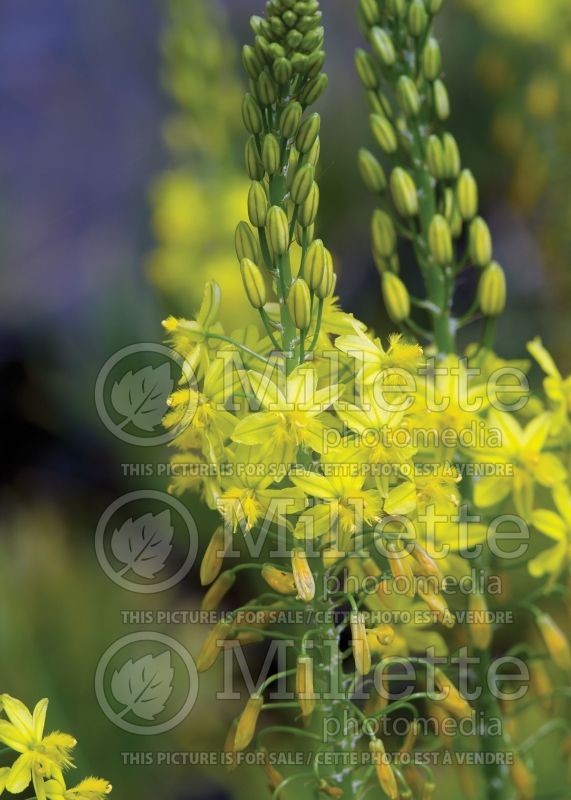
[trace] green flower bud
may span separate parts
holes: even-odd
[[[297,14],[290,9],[282,14],[282,19],[288,28],[293,28],[298,20]]]
[[[441,9],[445,0],[427,0],[427,9],[432,15],[436,15]]]
[[[398,212],[403,216],[408,217],[415,216],[418,212],[418,200],[417,189],[414,181],[410,174],[404,169],[396,167],[391,174],[390,183],[392,196]]]
[[[318,239],[312,242],[308,249],[306,254],[304,274],[310,289],[314,291],[321,284],[326,267],[326,252],[322,240]]]
[[[447,187],[444,191],[444,215],[447,221],[451,224],[453,218],[455,207],[455,195],[453,190]]]
[[[258,228],[265,226],[268,210],[268,202],[266,192],[262,183],[258,182],[252,182],[248,194],[248,213],[251,224]]]
[[[299,207],[298,216],[300,224],[304,227],[308,227],[314,223],[317,216],[319,205],[319,186],[314,182],[306,199],[303,204]]]
[[[471,224],[469,238],[469,255],[474,265],[480,267],[486,267],[490,262],[492,258],[492,240],[490,231],[488,226],[484,219],[480,217],[476,217]]]
[[[395,228],[390,216],[381,210],[377,209],[373,214],[371,227],[372,235],[373,252],[385,259],[390,258],[396,250],[397,240]]]
[[[212,280],[205,284],[199,316],[204,328],[208,328],[215,321],[219,311],[221,302],[221,289],[217,282]]]
[[[321,145],[320,137],[317,137],[310,151],[306,155],[306,162],[316,167],[319,160]]]
[[[314,240],[315,226],[311,225],[305,228],[298,223],[296,226],[296,230],[295,237],[297,242],[300,246],[304,246],[304,239],[305,241],[305,245],[311,244]]]
[[[428,169],[433,177],[438,180],[444,178],[444,153],[442,143],[439,137],[435,135],[431,135],[429,138],[427,143],[426,154]]]
[[[287,216],[281,207],[277,206],[272,206],[269,210],[266,221],[266,230],[269,242],[274,254],[278,255],[282,255],[288,252],[289,246],[289,224]]]
[[[360,0],[360,5],[359,7],[361,15],[367,26],[372,26],[380,21],[379,9],[376,0]]]
[[[380,148],[387,154],[392,154],[396,152],[398,145],[395,129],[387,119],[379,114],[372,114],[370,120],[372,132]]]
[[[287,305],[295,326],[301,330],[306,330],[309,326],[311,319],[311,299],[309,287],[303,278],[297,278],[292,284],[287,299]]]
[[[307,198],[311,190],[314,181],[315,169],[312,164],[306,164],[296,172],[292,182],[290,194],[292,199],[296,205],[302,205]]]
[[[314,144],[319,134],[320,128],[320,117],[318,113],[313,113],[302,122],[296,138],[296,146],[299,152],[303,154],[309,152]]]
[[[384,66],[393,66],[396,60],[396,55],[393,43],[389,35],[386,31],[379,27],[375,26],[370,30],[370,42],[374,52],[380,60]]]
[[[467,221],[473,219],[477,213],[479,201],[477,183],[471,171],[465,168],[460,174],[457,185],[457,192],[458,208],[462,219]]]
[[[419,113],[420,107],[420,99],[418,91],[413,80],[407,76],[402,75],[398,80],[396,89],[398,102],[405,115],[410,116],[415,116]]]
[[[451,179],[456,178],[459,174],[461,167],[461,161],[459,149],[455,138],[449,133],[445,133],[442,140],[443,144],[444,170],[444,174],[446,178]]]
[[[324,65],[326,56],[324,51],[319,50],[308,56],[306,63],[306,73],[308,78],[314,78],[318,76]]]
[[[285,54],[283,50],[279,45],[275,44],[270,45],[267,38],[262,35],[255,36],[255,49],[258,56],[262,62],[270,63],[276,58]],[[275,51],[277,47],[282,52],[277,55]]]
[[[450,104],[447,90],[443,82],[438,78],[433,85],[433,96],[436,116],[439,120],[444,121],[450,116]]]
[[[259,244],[257,236],[247,222],[241,221],[238,225],[235,232],[235,248],[237,256],[240,262],[243,258],[248,258],[257,263],[259,262],[261,257]]]
[[[483,271],[479,282],[478,293],[480,308],[484,315],[490,317],[495,317],[499,315],[504,311],[506,303],[506,282],[504,272],[502,268],[496,261],[492,261]]]
[[[305,34],[314,28],[316,20],[315,17],[309,16],[311,15],[307,15],[300,18],[297,23],[296,28],[300,32]]]
[[[362,49],[357,49],[355,56],[355,64],[358,75],[365,88],[369,90],[374,90],[378,88],[379,84],[379,80],[376,72],[374,63],[372,59],[366,51]]]
[[[286,181],[287,186],[289,190],[291,190],[291,186],[295,177],[300,157],[299,153],[295,147],[291,147],[288,161]]]
[[[301,103],[306,107],[315,104],[327,87],[328,83],[328,76],[322,73],[307,83],[300,94],[299,98]]]
[[[268,134],[263,138],[262,149],[262,162],[266,172],[271,176],[277,172],[280,166],[280,147],[277,138],[272,134]]]
[[[428,16],[423,0],[414,0],[410,6],[408,16],[408,26],[411,34],[415,37],[421,37],[425,30],[428,22]]]
[[[245,292],[249,302],[254,308],[259,309],[265,305],[266,301],[266,287],[262,273],[258,266],[250,259],[245,258],[240,261],[240,268]]]
[[[245,45],[242,50],[242,63],[249,77],[256,81],[263,69],[263,65],[255,51],[254,48],[249,45]]]
[[[399,17],[403,17],[406,9],[406,4],[407,0],[386,0],[388,9],[394,16]]]
[[[245,160],[247,172],[251,180],[259,181],[264,177],[265,171],[258,152],[256,141],[254,136],[250,136],[246,143],[245,152]]]
[[[263,29],[265,22],[263,18],[256,15],[250,16],[250,25],[251,29],[255,35],[263,34]]]
[[[422,55],[422,68],[424,76],[427,80],[432,81],[439,77],[441,70],[442,62],[440,46],[435,38],[430,37],[425,46]]]
[[[302,115],[302,106],[297,102],[292,100],[284,109],[281,115],[280,121],[280,125],[283,136],[288,140],[293,138],[297,133]]]
[[[295,30],[290,30],[286,38],[287,43],[290,48],[295,51],[301,46],[304,37],[300,31],[293,29]],[[292,59],[292,67],[297,71],[301,73],[305,72],[305,65],[308,58],[301,53],[295,53]],[[297,62],[294,63],[293,58],[297,58]]]
[[[325,266],[322,278],[319,284],[315,288],[315,293],[318,299],[324,300],[325,299],[333,294],[336,282],[336,277],[333,268],[333,261],[330,252],[325,248]]]
[[[268,21],[272,31],[276,37],[281,37],[285,35],[287,30],[286,26],[280,18],[276,16],[271,16]]]
[[[386,188],[387,183],[384,171],[380,163],[371,152],[364,148],[361,148],[358,157],[358,163],[361,176],[366,186],[371,192],[378,193],[382,193]]]
[[[431,255],[438,264],[442,266],[446,266],[452,263],[453,257],[452,239],[449,225],[444,216],[437,214],[432,218],[428,231],[428,244]]]
[[[285,85],[290,81],[292,73],[292,67],[290,61],[285,58],[278,58],[273,62],[272,72],[275,79],[279,85]]]
[[[389,316],[394,322],[401,322],[409,317],[410,313],[410,297],[407,289],[405,285],[399,277],[391,271],[384,271],[381,277],[381,284],[383,297],[386,309]]]
[[[257,102],[251,94],[247,93],[244,97],[242,105],[242,116],[245,128],[251,134],[255,135],[260,133],[263,127],[263,119],[261,110]]]
[[[305,53],[310,54],[317,49],[321,49],[324,39],[324,27],[318,27],[304,35],[299,48]]]
[[[257,97],[264,106],[271,106],[276,102],[277,96],[277,88],[275,83],[269,74],[264,70],[259,77],[256,86]]]

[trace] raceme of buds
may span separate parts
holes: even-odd
[[[315,597],[315,583],[314,578],[308,563],[307,556],[304,550],[300,548],[294,548],[291,553],[292,570],[298,598],[306,602],[310,602]]]
[[[250,303],[255,309],[260,309],[266,304],[266,287],[262,273],[258,266],[249,259],[245,258],[240,262],[240,266],[243,284],[245,292]]]
[[[381,277],[382,294],[387,312],[394,322],[402,322],[410,316],[410,297],[407,289],[404,283],[397,275],[390,271],[384,271]]]
[[[505,308],[506,302],[506,283],[504,271],[500,265],[493,260],[484,270],[481,275],[478,290],[479,303],[482,313],[486,316],[495,317],[501,314]]]
[[[234,738],[234,749],[239,752],[245,749],[251,742],[254,736],[257,723],[263,704],[263,697],[256,695],[252,695],[249,699],[242,713],[239,718]]]
[[[453,259],[453,252],[451,232],[447,220],[441,215],[435,215],[430,224],[428,232],[428,241],[430,252],[437,263],[442,266],[449,265]]]
[[[242,221],[238,225],[235,232],[235,248],[237,256],[240,262],[244,258],[248,258],[256,263],[260,263],[261,255],[258,239],[251,228],[246,222]]]
[[[357,672],[362,675],[368,674],[371,668],[371,657],[365,624],[365,619],[363,613],[352,612],[350,618],[350,623],[352,642],[353,655]]]
[[[390,184],[393,200],[398,212],[404,217],[411,217],[416,215],[419,209],[417,189],[414,181],[410,174],[404,169],[397,167],[392,172],[390,178]]]
[[[398,102],[402,110],[406,116],[416,116],[420,110],[420,97],[414,81],[407,76],[402,75],[398,80],[396,89]]]
[[[475,266],[484,267],[488,265],[492,258],[492,240],[489,228],[485,221],[480,217],[476,217],[471,224],[469,235],[469,254],[471,259]]]
[[[390,800],[398,800],[399,796],[399,791],[394,771],[386,756],[386,752],[382,741],[378,739],[372,739],[369,743],[369,750],[373,757],[377,779],[382,790]]]
[[[287,300],[288,308],[296,327],[302,330],[306,330],[309,326],[311,318],[311,298],[309,286],[303,278],[297,278],[291,285]]]
[[[266,230],[269,242],[275,255],[282,255],[288,252],[290,242],[289,225],[288,219],[286,214],[282,208],[278,206],[272,206],[268,212],[266,224]]]
[[[387,154],[392,154],[396,152],[398,145],[396,133],[394,128],[390,122],[384,117],[379,114],[372,114],[370,118],[371,128],[373,134],[380,148]]]
[[[312,164],[306,164],[297,171],[291,185],[290,195],[296,205],[302,205],[308,197],[314,183],[315,169]]]
[[[197,672],[204,672],[211,668],[215,662],[221,650],[222,645],[231,632],[231,628],[230,624],[222,621],[215,625],[206,638],[199,653],[196,663]]]
[[[436,80],[441,71],[442,65],[441,52],[440,47],[435,38],[429,37],[422,54],[422,67],[424,76],[427,80],[432,81]]]
[[[476,216],[478,209],[478,187],[475,178],[470,170],[464,169],[459,176],[457,184],[457,193],[458,209],[463,220],[468,221],[472,219]]]
[[[313,675],[313,660],[310,656],[304,655],[300,655],[297,660],[296,679],[296,694],[301,710],[302,716],[309,717],[312,713],[315,707],[315,698]]]
[[[280,594],[288,595],[296,593],[296,585],[292,573],[281,570],[271,565],[265,564],[261,571],[262,577],[271,588]]]
[[[377,209],[374,213],[372,219],[372,240],[374,252],[385,259],[390,258],[396,250],[397,242],[396,230],[393,222],[390,216],[384,211]]]
[[[235,574],[231,571],[225,571],[212,584],[204,596],[201,605],[201,610],[215,611],[234,584],[235,580]]]
[[[536,623],[549,653],[556,665],[561,669],[566,671],[571,670],[571,650],[569,644],[565,635],[549,614],[545,613],[541,613],[536,618]]]
[[[489,648],[493,637],[493,629],[491,623],[485,619],[487,611],[487,604],[484,596],[478,592],[472,592],[469,598],[468,609],[473,616],[469,623],[469,632],[470,638],[474,646],[480,650],[485,650]]]
[[[263,138],[262,149],[262,162],[265,170],[270,176],[275,174],[278,170],[280,165],[280,147],[277,138],[272,134],[268,134]]]
[[[359,170],[366,187],[372,192],[377,193],[381,193],[386,189],[387,183],[384,171],[380,163],[370,151],[364,148],[359,149],[358,162]]]
[[[211,584],[219,575],[223,564],[224,555],[228,547],[228,543],[225,536],[223,527],[221,526],[216,529],[209,542],[200,566],[200,579],[203,586]]]
[[[265,189],[261,182],[253,181],[250,186],[248,194],[248,214],[251,224],[256,227],[260,228],[265,226],[266,222],[269,205]]]

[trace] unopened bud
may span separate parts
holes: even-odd
[[[387,154],[392,154],[397,151],[398,143],[394,127],[385,117],[380,114],[372,114],[370,118],[371,128],[373,134],[380,148]]]
[[[427,0],[427,9],[431,14],[436,15],[441,9],[445,0]]]
[[[435,135],[431,135],[429,138],[427,143],[426,154],[428,169],[433,177],[438,180],[443,179],[445,171],[444,164],[444,153],[442,143],[439,137]]]
[[[461,166],[461,162],[459,150],[456,140],[450,133],[445,133],[442,140],[443,146],[444,168],[445,177],[449,179],[456,178],[460,172]]]
[[[207,671],[215,662],[219,654],[224,643],[231,632],[232,629],[230,624],[226,622],[219,622],[210,632],[207,636],[200,650],[196,663],[196,667],[199,672]]]
[[[378,739],[372,739],[369,743],[369,750],[372,755],[378,782],[382,790],[390,800],[398,800],[399,796],[399,791],[395,775],[392,767],[386,755],[386,752],[382,741]]]
[[[268,213],[266,223],[266,229],[269,241],[274,254],[278,255],[282,255],[288,252],[290,240],[289,239],[289,224],[287,216],[283,209],[278,206],[272,206]]]
[[[428,15],[423,0],[413,0],[410,6],[408,16],[408,26],[411,34],[415,37],[421,37],[425,30],[428,20]]]
[[[480,650],[487,650],[490,646],[493,635],[493,629],[491,624],[487,618],[488,610],[486,600],[483,594],[477,592],[470,594],[468,605],[468,610],[471,616],[468,627],[470,638],[474,646]]]
[[[322,73],[305,85],[299,97],[301,104],[307,107],[314,104],[321,97],[328,85],[328,76]]]
[[[357,49],[355,56],[355,64],[358,75],[365,88],[369,90],[375,90],[379,85],[379,81],[374,62],[368,53],[362,49]]]
[[[376,0],[360,0],[359,6],[362,17],[367,26],[372,26],[380,21],[379,10]]]
[[[299,152],[303,154],[309,152],[314,144],[319,134],[320,128],[320,118],[319,114],[315,113],[309,116],[302,122],[296,137],[296,147]]]
[[[208,544],[200,566],[200,581],[203,586],[211,584],[219,575],[223,564],[223,560],[229,544],[224,533],[224,529],[221,525],[215,531]]]
[[[302,116],[302,107],[298,102],[292,101],[286,106],[281,115],[280,120],[280,125],[283,136],[289,140],[296,136]]]
[[[202,324],[203,328],[208,328],[216,319],[220,308],[221,300],[221,289],[216,281],[212,280],[206,282],[204,289],[202,300],[198,317],[198,321]]]
[[[428,231],[428,243],[430,252],[432,256],[439,265],[444,266],[451,264],[453,257],[452,239],[449,225],[446,219],[441,215],[435,215],[430,224]]]
[[[317,217],[319,206],[319,188],[316,182],[313,182],[309,192],[303,204],[299,207],[298,216],[299,223],[304,227],[308,227],[314,223]]]
[[[380,27],[374,26],[370,32],[370,42],[374,52],[380,60],[384,66],[392,66],[396,60],[396,55],[393,43],[388,33]]]
[[[434,81],[439,75],[441,71],[442,65],[441,49],[436,39],[430,37],[425,46],[422,55],[422,69],[425,78],[430,81]]]
[[[397,240],[394,224],[390,216],[384,211],[378,209],[373,213],[372,224],[372,240],[374,252],[386,259],[390,258],[396,250]]]
[[[266,222],[268,210],[268,201],[265,188],[261,182],[253,181],[250,186],[247,203],[248,207],[248,213],[251,224],[259,229],[264,226]]]
[[[489,228],[484,219],[480,217],[476,217],[471,224],[469,236],[469,254],[472,261],[475,266],[484,267],[488,265],[492,258],[492,240]]]
[[[305,602],[310,602],[315,597],[315,583],[314,578],[308,563],[307,556],[304,550],[300,548],[294,548],[291,553],[292,570],[297,592],[297,597]],[[288,299],[288,303],[296,282],[300,281],[304,284],[308,303],[309,303],[309,291],[307,285],[302,279],[297,279],[292,286]],[[303,329],[307,328],[309,323],[309,313],[308,315],[307,324],[303,326],[295,324],[299,327]]]
[[[260,181],[264,177],[265,171],[259,155],[255,137],[254,136],[250,136],[246,143],[245,152],[245,162],[248,175],[251,180]]]
[[[414,574],[412,568],[412,558],[408,552],[403,548],[391,543],[387,547],[387,553],[389,566],[392,575],[394,579],[403,579],[397,588],[405,596],[411,597],[414,596],[415,588]]]
[[[410,174],[404,169],[396,167],[391,174],[390,182],[392,197],[398,212],[401,216],[408,217],[415,216],[418,212],[418,198],[417,189],[414,181]]]
[[[329,251],[325,248],[325,269],[321,280],[314,290],[317,297],[322,300],[333,295],[336,279],[333,267],[333,262],[332,257]]]
[[[270,565],[264,565],[261,571],[261,576],[272,589],[280,594],[288,595],[295,594],[296,590],[295,582],[292,574],[288,572],[278,569]]]
[[[311,315],[311,300],[309,288],[306,282],[303,278],[298,278],[292,283],[287,300],[289,311],[296,326],[302,330],[306,330],[309,326]]]
[[[402,75],[398,80],[396,89],[398,102],[405,115],[410,116],[415,116],[419,113],[420,107],[420,99],[418,91],[414,82],[410,77]]]
[[[277,87],[274,81],[268,73],[269,72],[263,71],[259,77],[256,84],[256,91],[259,101],[265,106],[270,106],[275,103],[278,95]]]
[[[463,220],[468,221],[474,218],[478,210],[478,188],[477,183],[471,171],[465,168],[460,174],[457,185],[457,198],[459,211]]]
[[[445,121],[450,115],[450,104],[448,92],[442,80],[438,79],[434,81],[433,88],[433,98],[436,116],[441,121]]]
[[[313,660],[310,656],[304,655],[300,655],[297,660],[296,681],[296,695],[301,709],[302,717],[309,717],[312,713],[315,707],[316,696],[314,691],[313,670]]]
[[[247,222],[241,221],[238,225],[235,232],[235,248],[237,256],[240,261],[244,258],[248,258],[256,263],[260,261],[260,250],[258,240],[256,235]]]
[[[319,160],[321,145],[320,137],[318,136],[315,141],[310,150],[306,155],[306,162],[310,164],[315,167]]]
[[[252,695],[249,699],[238,721],[234,739],[234,747],[237,752],[244,750],[251,742],[254,736],[257,723],[263,704],[263,697],[256,695]]]
[[[311,54],[307,59],[305,68],[307,77],[311,79],[317,77],[323,68],[325,61],[325,53],[322,49]]]
[[[277,83],[282,86],[286,84],[290,81],[292,74],[292,66],[290,61],[286,58],[281,57],[275,60],[272,67],[272,73]]]
[[[249,77],[256,81],[263,69],[263,65],[255,51],[254,48],[249,45],[245,45],[242,50],[242,63]]]
[[[275,174],[278,170],[280,165],[280,147],[277,138],[272,134],[268,134],[263,138],[262,149],[262,162],[266,172],[271,176]]]
[[[566,636],[548,613],[542,613],[535,618],[537,625],[549,653],[556,665],[561,669],[567,671],[571,670],[571,651]]]
[[[310,192],[314,182],[315,170],[313,164],[306,164],[296,172],[291,185],[290,195],[296,205],[300,205],[304,203]]]
[[[266,301],[266,288],[263,276],[258,266],[249,259],[245,258],[240,263],[241,274],[245,292],[250,303],[254,308],[259,309],[265,305]]]
[[[381,282],[383,298],[388,315],[395,322],[401,322],[409,317],[410,313],[410,297],[407,289],[405,285],[397,275],[390,271],[387,271],[382,274]]]
[[[204,596],[201,606],[201,611],[213,611],[217,610],[220,604],[228,592],[232,587],[235,581],[235,574],[231,571],[225,571],[214,581]]]
[[[326,266],[326,261],[325,248],[322,240],[318,239],[311,243],[307,251],[305,265],[304,275],[310,289],[314,291],[322,281]]]
[[[242,115],[245,128],[251,134],[256,135],[260,133],[263,127],[263,122],[262,113],[258,103],[250,93],[247,93],[244,98],[242,105]]]
[[[358,161],[359,170],[366,187],[371,191],[375,193],[380,193],[384,191],[387,185],[385,173],[380,163],[371,152],[362,147],[359,152]]]
[[[535,796],[535,779],[522,759],[517,755],[509,767],[510,777],[518,796],[519,800],[532,800]]]
[[[353,655],[357,672],[362,675],[368,674],[371,669],[371,658],[366,629],[365,624],[365,619],[362,613],[353,612],[350,616],[350,621]]]

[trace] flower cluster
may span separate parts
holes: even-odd
[[[77,741],[68,734],[57,731],[46,734],[44,730],[48,703],[47,699],[39,700],[32,713],[20,700],[3,693],[0,697],[0,708],[4,716],[0,721],[0,740],[5,746],[4,753],[13,752],[17,756],[11,765],[0,767],[0,794],[5,790],[13,794],[21,794],[32,784],[35,800],[103,800],[111,791],[111,785],[104,779],[92,777],[85,778],[73,787],[67,788],[63,772],[73,766],[71,753]]]
[[[164,323],[170,342],[190,366],[170,400],[166,426],[177,429],[171,492],[197,492],[221,520],[202,557],[203,609],[217,611],[243,569],[259,570],[263,592],[219,621],[206,638],[198,659],[198,670],[210,669],[223,649],[291,637],[296,665],[259,682],[229,734],[227,749],[236,755],[254,743],[263,752],[264,729],[256,736],[259,716],[278,708],[297,716],[284,729],[311,742],[313,772],[283,776],[269,763],[266,770],[275,797],[293,779],[313,780],[316,790],[334,797],[364,795],[375,778],[388,798],[411,796],[411,786],[425,799],[435,790],[431,770],[408,773],[389,757],[377,725],[399,714],[410,715],[406,734],[385,736],[394,757],[455,745],[443,730],[420,732],[420,717],[427,712],[438,728],[449,716],[460,723],[481,712],[482,750],[512,750],[511,780],[521,792],[533,782],[519,745],[490,731],[486,714],[500,709],[486,691],[474,708],[457,687],[447,658],[465,646],[485,671],[491,651],[507,652],[499,628],[488,614],[489,577],[497,576],[501,588],[494,600],[494,612],[532,614],[539,637],[523,648],[535,666],[547,653],[559,668],[569,669],[571,658],[565,636],[537,602],[555,586],[568,561],[571,508],[567,467],[569,460],[569,387],[538,340],[528,349],[546,373],[545,400],[530,397],[525,362],[505,362],[490,349],[492,327],[486,326],[482,342],[457,356],[452,306],[454,279],[469,262],[482,271],[477,304],[488,321],[496,318],[505,303],[504,273],[492,257],[491,236],[478,210],[476,181],[462,166],[453,135],[433,132],[433,122],[448,117],[447,93],[440,77],[440,50],[429,29],[442,0],[361,0],[360,11],[374,55],[359,50],[356,67],[372,101],[372,130],[383,151],[395,160],[389,180],[374,154],[362,150],[359,163],[365,180],[382,201],[389,183],[393,203],[374,212],[372,238],[388,313],[404,329],[384,343],[338,304],[332,256],[316,232],[320,118],[307,110],[325,88],[319,5],[315,0],[268,0],[266,18],[253,17],[254,46],[243,48],[243,63],[251,81],[244,102],[249,221],[239,222],[235,243],[245,294],[261,322],[227,331],[219,321],[220,290],[210,282],[195,320],[170,317]],[[425,349],[409,334],[423,330],[410,316],[411,299],[398,274],[398,237],[412,242],[427,289],[427,300],[416,302],[427,314],[435,336]],[[415,667],[414,690],[404,701],[384,690],[396,662]],[[510,597],[508,579],[516,571],[550,581],[520,602]],[[323,758],[326,751],[358,752],[361,738],[370,740],[361,765],[347,767]],[[274,705],[265,694],[271,682],[292,677],[295,700]],[[518,522],[517,548],[502,548],[501,521]],[[481,570],[485,583],[462,594],[447,588]],[[340,726],[333,744],[322,734],[334,722]],[[459,252],[460,236],[468,226],[464,253]],[[433,657],[443,658],[448,666],[434,669]],[[508,701],[505,716],[511,720],[517,712]],[[543,534],[556,542],[546,549]],[[506,781],[504,771],[489,780]]]

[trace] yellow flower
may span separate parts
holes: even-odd
[[[46,797],[50,800],[104,800],[105,796],[111,792],[112,788],[111,784],[104,779],[93,777],[89,777],[84,779],[74,787],[70,788],[66,788],[65,784],[57,780],[50,780],[45,783]]]
[[[336,339],[335,346],[341,351],[354,357],[359,368],[360,380],[366,385],[372,384],[379,377],[379,373],[383,373],[383,380],[385,384],[400,385],[404,384],[404,378],[398,372],[403,371],[414,374],[422,362],[423,352],[419,345],[405,342],[401,334],[392,334],[389,338],[389,346],[387,350],[384,349],[379,338],[373,339],[365,333],[362,329],[355,325],[354,334],[340,336]]]
[[[531,519],[532,525],[555,542],[554,546],[542,551],[529,562],[528,568],[531,575],[539,578],[549,574],[555,579],[571,559],[571,491],[567,485],[561,484],[553,489],[553,499],[558,513],[545,509],[538,509],[533,512]]]
[[[563,378],[553,359],[543,345],[541,339],[537,337],[527,345],[527,349],[537,362],[546,375],[543,384],[544,390],[553,411],[551,434],[559,435],[564,427],[569,428],[569,413],[571,409],[571,376]]]
[[[45,721],[48,703],[47,699],[39,700],[32,714],[22,702],[6,694],[1,694],[0,699],[2,708],[9,720],[0,720],[0,741],[20,754],[11,767],[5,777],[5,788],[14,795],[23,792],[32,782],[37,800],[46,800],[45,782],[51,778],[61,778],[61,769],[71,766],[70,752],[76,743],[75,739],[66,733],[54,732],[44,736]]]

